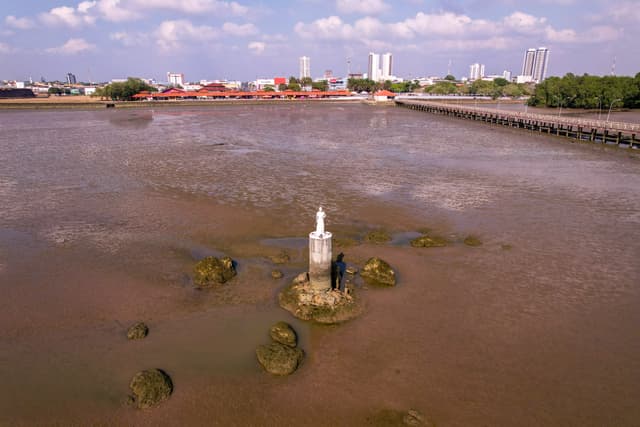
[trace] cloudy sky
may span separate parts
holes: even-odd
[[[165,81],[167,71],[184,73],[187,80],[222,79],[246,80],[298,74],[298,57],[310,55],[312,76],[321,76],[329,68],[337,75],[345,75],[349,64],[352,72],[366,71],[368,52],[393,52],[394,74],[405,77],[445,75],[449,68],[456,77],[468,76],[470,63],[485,63],[487,74],[497,74],[506,69],[519,75],[524,51],[531,47],[546,46],[551,50],[549,75],[562,75],[566,73],[608,75],[615,58],[617,75],[634,75],[640,71],[640,0],[303,0],[281,1],[240,0],[234,1],[204,0],[3,0],[0,10],[0,79],[63,79],[67,72],[72,72],[82,81],[103,81],[130,76],[145,77]]]

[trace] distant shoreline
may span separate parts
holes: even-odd
[[[307,99],[301,100],[279,99],[265,99],[261,100],[247,99],[203,100],[171,100],[149,101],[109,101],[83,96],[69,96],[57,97],[45,98],[13,99],[0,99],[0,110],[29,110],[52,109],[106,109],[108,105],[113,105],[116,109],[129,108],[142,108],[200,106],[235,105],[293,104],[306,103],[322,103],[363,104],[374,102],[360,98],[350,99],[341,98],[337,99]],[[377,104],[390,104],[394,101],[389,101]]]

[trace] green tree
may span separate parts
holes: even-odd
[[[313,82],[311,78],[312,77],[304,77],[298,82],[303,86],[311,86]]]
[[[453,81],[457,81],[457,80],[454,75],[449,74],[443,79],[446,80]]]
[[[275,88],[271,85],[265,85],[262,90],[266,92],[274,92],[275,90]]]
[[[57,87],[50,87],[48,90],[48,94],[57,95],[59,95],[64,92],[63,91],[61,88]]]
[[[509,81],[503,78],[495,78],[493,81],[496,86],[503,87],[508,85],[509,83]]]
[[[328,81],[326,80],[321,80],[319,81],[313,82],[311,83],[312,89],[322,91],[327,91],[329,87]]]
[[[132,97],[142,91],[156,92],[158,90],[139,79],[130,77],[124,82],[117,82],[106,85],[101,91],[100,95],[109,99],[114,100],[130,101]]]
[[[372,80],[368,79],[361,79],[349,78],[347,84],[348,89],[352,91],[359,92],[365,91],[370,93],[376,91],[378,87],[378,84]]]
[[[282,83],[278,85],[278,90],[280,91],[284,91],[288,89],[288,85],[284,83]]]

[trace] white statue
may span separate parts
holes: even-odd
[[[316,214],[316,233],[320,235],[324,234],[325,230],[324,221],[324,217],[325,219],[326,215],[321,206],[319,209],[317,213]]]

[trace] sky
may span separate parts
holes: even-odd
[[[0,79],[17,80],[64,80],[69,71],[81,81],[99,82],[132,76],[167,81],[166,72],[183,72],[187,81],[222,79],[246,81],[277,76],[298,76],[300,56],[310,56],[312,77],[322,77],[326,69],[341,77],[350,72],[366,72],[368,52],[393,53],[393,75],[411,79],[426,76],[445,76],[449,71],[458,78],[469,75],[469,66],[476,62],[485,64],[486,74],[520,73],[525,49],[544,46],[550,49],[548,75],[562,76],[567,73],[609,75],[615,62],[615,75],[634,75],[640,71],[640,0],[303,0],[281,1],[239,0],[235,1],[205,0],[3,0],[0,10]]]

